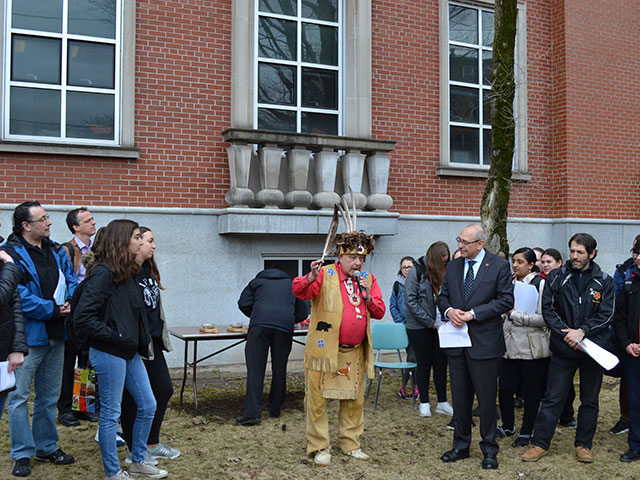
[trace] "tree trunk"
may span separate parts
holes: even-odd
[[[515,91],[514,64],[517,12],[517,0],[496,0],[495,5],[491,103],[492,115],[492,140],[491,161],[486,188],[482,200],[480,211],[482,224],[488,236],[486,245],[488,250],[504,258],[508,258],[509,250],[507,235],[507,222],[515,139],[515,123],[513,107]]]

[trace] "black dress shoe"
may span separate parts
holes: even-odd
[[[235,423],[238,425],[242,425],[247,426],[255,425],[261,423],[261,418],[253,418],[239,417],[235,419]]]
[[[92,422],[98,422],[99,420],[99,415],[95,413],[91,412],[74,412],[73,414],[78,420],[82,420]]]
[[[497,458],[496,454],[486,453],[482,462],[482,468],[485,469],[497,469],[499,464]]]
[[[73,427],[80,426],[80,423],[78,419],[71,413],[63,413],[58,416],[58,420],[61,425],[68,427]]]
[[[632,462],[640,459],[640,451],[638,450],[629,449],[629,450],[620,455],[620,461],[625,462]]]
[[[469,450],[468,448],[460,450],[454,448],[444,453],[441,457],[441,460],[446,463],[451,463],[460,460],[464,459],[469,458]]]

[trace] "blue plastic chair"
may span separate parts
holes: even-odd
[[[411,381],[412,389],[412,393],[415,389],[415,381],[413,377],[413,369],[417,367],[416,362],[403,362],[400,349],[406,349],[409,343],[408,338],[404,324],[396,323],[376,323],[371,326],[371,333],[372,347],[376,352],[374,367],[379,368],[376,396],[373,410],[377,409],[382,377],[384,369],[399,369],[403,370],[408,369]],[[382,362],[378,361],[381,350],[396,350],[398,355],[398,362]],[[373,379],[370,379],[366,396],[368,397]],[[416,408],[416,399],[414,395],[414,411]]]

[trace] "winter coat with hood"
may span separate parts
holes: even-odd
[[[430,329],[437,325],[437,318],[435,298],[438,292],[434,292],[431,284],[426,273],[426,255],[419,259],[407,275],[405,283],[405,296],[407,309],[405,327],[411,330],[425,329]]]
[[[585,273],[589,275],[584,284],[584,288],[579,292],[576,271],[571,268],[569,260],[566,265],[550,272],[543,291],[542,310],[545,321],[551,330],[550,348],[553,353],[566,358],[580,358],[586,356],[584,352],[572,349],[564,340],[566,334],[562,329],[580,329],[584,331],[585,337],[602,347],[611,350],[613,348],[609,328],[613,315],[615,297],[613,279],[603,271],[594,261]]]
[[[267,269],[258,273],[256,277],[244,288],[238,301],[238,307],[250,320],[249,328],[256,326],[271,328],[288,333],[293,333],[295,323],[299,323],[307,318],[309,314],[309,309],[306,302],[295,297],[292,292],[292,280],[284,271],[277,269]]]

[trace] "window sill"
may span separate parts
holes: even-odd
[[[436,174],[439,176],[453,176],[460,177],[483,178],[488,178],[488,169],[467,168],[461,167],[454,167],[448,166],[446,167],[440,166],[436,168]],[[512,171],[512,180],[527,182],[531,181],[532,175],[527,172]]]
[[[43,143],[11,142],[5,141],[0,141],[0,152],[27,153],[37,154],[60,155],[85,156],[136,159],[140,159],[140,152],[139,148],[127,147],[95,146],[75,145],[67,145]]]

